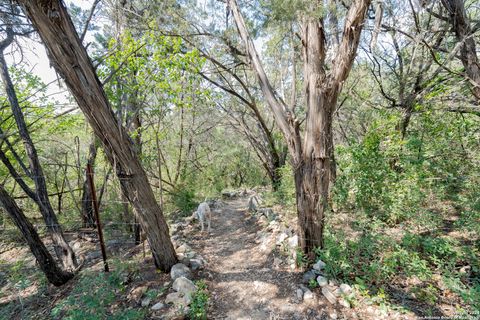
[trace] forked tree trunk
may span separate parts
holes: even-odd
[[[63,270],[58,266],[55,260],[48,251],[32,224],[28,220],[22,211],[11,196],[6,191],[2,185],[0,185],[0,203],[5,209],[7,213],[21,232],[24,238],[27,242],[41,269],[44,273],[48,281],[54,285],[59,286],[64,284],[68,281],[73,278],[74,274]]]
[[[323,27],[323,19],[316,17],[305,17],[302,29],[302,42],[304,54],[304,76],[307,104],[306,108],[305,131],[302,144],[299,122],[295,117],[294,110],[288,108],[282,100],[278,99],[270,83],[257,53],[253,42],[248,34],[245,23],[238,7],[236,0],[227,0],[232,11],[240,34],[246,48],[262,92],[273,113],[276,122],[284,137],[290,153],[295,180],[298,222],[300,231],[300,244],[303,251],[310,257],[314,257],[314,249],[323,246],[323,234],[325,214],[328,206],[330,184],[335,178],[335,169],[333,139],[332,134],[332,118],[341,88],[349,73],[355,57],[366,11],[371,0],[356,0],[352,2],[346,16],[342,38],[335,53],[335,58],[327,75],[325,62],[326,48],[327,43]],[[322,1],[317,3],[322,6]]]
[[[4,51],[8,43],[3,43],[0,49],[0,74],[7,94],[14,118],[28,158],[31,176],[30,178],[34,181],[35,187],[35,195],[33,199],[37,204],[45,222],[48,231],[52,239],[57,257],[61,260],[64,267],[68,270],[72,271],[77,268],[77,263],[75,255],[65,238],[61,227],[49,199],[46,182],[41,165],[39,161],[36,149],[31,138],[21,109],[18,100],[8,69],[4,56]]]
[[[47,49],[51,61],[58,73],[62,76],[80,108],[83,112],[96,135],[102,143],[106,155],[115,171],[120,183],[122,191],[134,208],[142,228],[146,233],[152,252],[156,266],[164,271],[168,271],[178,261],[169,235],[168,226],[151,188],[146,174],[135,151],[133,144],[124,127],[118,125],[111,107],[86,51],[81,42],[76,32],[70,17],[62,1],[47,0],[37,1],[18,0],[40,35]]]

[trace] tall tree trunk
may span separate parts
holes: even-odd
[[[465,69],[467,77],[472,85],[472,92],[476,99],[480,102],[480,62],[477,53],[475,38],[472,29],[471,23],[468,18],[465,7],[465,1],[461,0],[442,0],[443,5],[446,9],[450,16],[450,22],[456,35],[457,41],[462,42],[460,53],[460,59]]]
[[[329,207],[329,196],[333,178],[332,173],[335,169],[333,156],[332,121],[332,113],[330,112],[335,106],[335,100],[331,100],[332,97],[323,96],[322,99],[326,99],[320,104],[316,104],[318,109],[314,116],[309,117],[309,122],[321,124],[321,126],[316,126],[313,135],[305,135],[305,140],[306,146],[304,150],[302,163],[298,164],[294,173],[296,192],[297,207],[301,236],[301,244],[302,248],[307,248],[306,253],[311,254],[314,247],[323,247],[323,237],[324,221],[326,213]]]
[[[141,127],[142,125],[140,113],[140,107],[138,104],[138,91],[136,90],[128,96],[127,110],[127,114],[126,119],[128,131],[130,131],[130,133],[134,132],[134,145],[135,151],[140,158],[142,154],[142,142]],[[134,223],[133,225],[135,242],[136,246],[142,242],[141,237],[141,227],[137,220],[137,217],[134,216]],[[136,84],[136,79],[134,79],[134,83]],[[134,72],[134,76],[136,76],[136,72]]]
[[[118,178],[123,192],[134,208],[142,228],[146,233],[156,266],[167,273],[177,261],[175,251],[169,236],[168,226],[151,188],[146,174],[135,151],[134,146],[124,127],[118,126],[113,112],[104,91],[91,62],[76,32],[70,17],[62,1],[55,0],[36,1],[18,0],[40,35],[47,49],[52,63],[57,71],[64,79],[67,85],[97,136],[103,144],[106,155],[115,171]]]
[[[77,268],[77,262],[74,252],[68,244],[63,234],[62,230],[49,199],[48,192],[45,179],[41,165],[39,161],[36,149],[30,136],[28,130],[8,69],[4,55],[4,51],[6,47],[5,42],[0,49],[0,73],[8,98],[17,127],[25,148],[26,153],[28,157],[31,177],[35,185],[35,200],[43,217],[49,233],[52,239],[57,257],[61,260],[64,267],[68,270],[73,270]]]
[[[232,10],[238,30],[246,48],[262,92],[273,113],[276,122],[284,137],[290,153],[295,179],[298,221],[300,232],[300,245],[304,252],[311,258],[314,254],[314,248],[323,246],[323,239],[324,219],[328,204],[330,181],[334,174],[334,152],[332,130],[332,117],[341,88],[351,69],[357,50],[364,19],[370,0],[357,0],[353,1],[347,13],[342,38],[335,53],[335,58],[327,75],[325,66],[326,42],[323,26],[323,19],[312,17],[306,17],[303,25],[304,75],[307,105],[306,126],[302,145],[299,124],[299,120],[295,118],[295,110],[286,106],[284,102],[277,97],[269,81],[252,40],[248,34],[245,23],[238,7],[236,0],[228,0],[228,4]]]
[[[329,189],[332,171],[334,167],[333,154],[332,116],[336,106],[338,91],[338,85],[326,86],[327,82],[324,67],[326,40],[321,22],[316,19],[308,19],[303,25],[304,63],[304,76],[307,108],[309,112],[306,121],[305,133],[303,146],[302,161],[298,164],[294,175],[295,179],[298,215],[301,234],[300,240],[302,248],[307,248],[306,253],[312,256],[314,247],[323,247],[323,237],[324,221],[328,205]]]
[[[83,227],[88,228],[95,228],[95,218],[94,214],[92,190],[91,190],[87,171],[85,168],[85,178],[82,189],[81,208],[81,215]],[[94,135],[93,140],[89,146],[89,151],[86,168],[89,164],[93,169],[97,153],[97,148],[96,139]]]
[[[58,266],[55,260],[48,251],[32,224],[28,220],[22,211],[11,196],[6,191],[2,185],[0,185],[0,203],[4,208],[7,213],[21,232],[24,238],[27,242],[41,269],[44,273],[48,281],[54,285],[59,286],[64,284],[68,281],[73,278],[74,274],[63,270]]]

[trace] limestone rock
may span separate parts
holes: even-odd
[[[159,302],[155,304],[151,307],[151,310],[156,311],[164,308],[165,306],[165,304],[161,302]]]
[[[282,263],[282,260],[279,258],[275,257],[273,261],[273,266],[274,268],[278,268]]]
[[[296,297],[298,301],[302,301],[303,297],[304,293],[303,295],[303,290],[299,288],[299,289],[296,290]]]
[[[202,269],[204,267],[204,263],[201,259],[197,257],[197,258],[190,259],[190,266],[194,271],[200,269]]]
[[[176,306],[184,306],[184,307],[188,306],[191,302],[191,301],[190,297],[181,292],[173,292],[175,293],[171,293],[166,296],[165,303],[169,304],[173,304]]]
[[[332,304],[336,304],[337,300],[337,299],[331,290],[326,286],[323,286],[321,292],[322,290],[322,293],[328,301]]]
[[[259,207],[260,203],[260,202],[257,196],[255,195],[254,195],[250,197],[248,203],[248,210],[251,212],[256,212]]]
[[[307,303],[312,302],[314,301],[315,297],[314,293],[312,291],[308,290],[304,292],[303,297],[303,301]]]
[[[324,287],[324,286],[328,285],[328,279],[322,276],[318,276],[317,279],[317,283],[318,283],[320,287]]]
[[[195,257],[196,253],[194,252],[187,252],[186,251],[185,256],[187,259],[191,259]]]
[[[183,244],[179,246],[176,250],[177,253],[181,253],[185,254],[186,252],[191,250],[191,249],[188,245],[184,244]]]
[[[330,280],[329,281],[329,286],[333,287],[337,287],[338,285],[337,281],[336,281],[332,279]]]
[[[291,237],[288,240],[288,244],[290,248],[297,248],[299,245],[299,240],[297,235],[295,235]]]
[[[192,276],[190,269],[184,264],[180,263],[177,263],[171,268],[170,275],[173,281],[180,277],[191,278]]]
[[[321,271],[325,268],[326,264],[321,260],[318,260],[312,267],[313,269],[317,271]]]
[[[148,288],[148,286],[144,285],[146,286],[141,286],[134,289],[128,294],[127,299],[135,302],[139,304],[140,300],[147,290]]]
[[[316,278],[317,275],[316,274],[314,271],[310,270],[303,274],[303,279],[302,277],[303,283],[308,284],[311,280]]]
[[[191,297],[191,296],[197,289],[196,285],[190,280],[184,277],[178,277],[174,282],[172,286],[172,287],[175,291],[180,292],[187,296]]]
[[[283,233],[280,233],[277,237],[276,241],[276,245],[281,245],[284,241],[284,240],[288,238],[288,235],[287,234],[282,232]]]
[[[336,288],[333,292],[336,297],[340,297],[342,293],[340,289],[341,288]]]
[[[346,300],[342,298],[341,297],[338,301],[340,305],[346,308],[350,308],[350,303]]]
[[[142,298],[141,305],[142,307],[146,307],[150,305],[151,301],[151,298],[147,297],[143,299]]]
[[[352,291],[352,287],[347,284],[346,285],[345,283],[340,285],[340,289],[341,293],[347,295],[351,293]]]

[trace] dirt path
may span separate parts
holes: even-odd
[[[287,267],[274,266],[275,248],[275,241],[262,232],[259,223],[246,212],[247,199],[243,198],[227,202],[223,208],[212,214],[212,232],[208,235],[201,235],[198,231],[191,239],[190,245],[207,260],[207,267],[202,272],[201,276],[206,279],[211,297],[210,308],[208,314],[210,319],[300,319],[315,318],[317,311],[308,309],[304,304],[295,301],[295,291],[298,287],[301,277],[300,273],[289,271]]]

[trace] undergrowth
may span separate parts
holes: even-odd
[[[97,271],[84,271],[80,276],[72,292],[65,298],[58,303],[51,311],[51,317],[54,319],[82,320],[119,319],[129,320],[144,319],[145,315],[145,311],[141,309],[132,309],[119,302],[120,298],[125,295],[126,288],[124,284],[124,275],[135,270],[133,264],[123,263],[117,261],[113,263],[113,271],[106,273],[100,273]]]
[[[192,295],[192,302],[191,302],[188,315],[189,319],[202,320],[207,320],[207,310],[208,306],[209,296],[207,289],[207,286],[204,280],[200,280],[196,282],[197,289]]]
[[[389,301],[392,287],[399,287],[413,279],[419,283],[407,286],[405,294],[416,301],[432,307],[440,302],[443,295],[453,292],[462,299],[467,308],[480,310],[480,242],[478,238],[480,210],[480,178],[472,172],[478,169],[476,155],[471,153],[471,158],[465,158],[465,150],[451,144],[454,120],[447,117],[441,121],[431,121],[432,113],[425,113],[418,117],[407,137],[403,138],[396,129],[398,116],[380,114],[381,121],[372,123],[361,140],[336,148],[337,177],[332,194],[333,211],[328,211],[323,250],[316,250],[317,257],[326,263],[325,271],[329,277],[353,284],[362,292],[377,297],[375,301]],[[295,191],[291,169],[287,166],[280,170],[282,178],[278,190],[266,197],[290,211],[295,209]],[[455,138],[475,143],[475,136],[459,136]],[[445,146],[449,146],[448,154],[444,154]],[[424,130],[430,132],[426,136]]]

